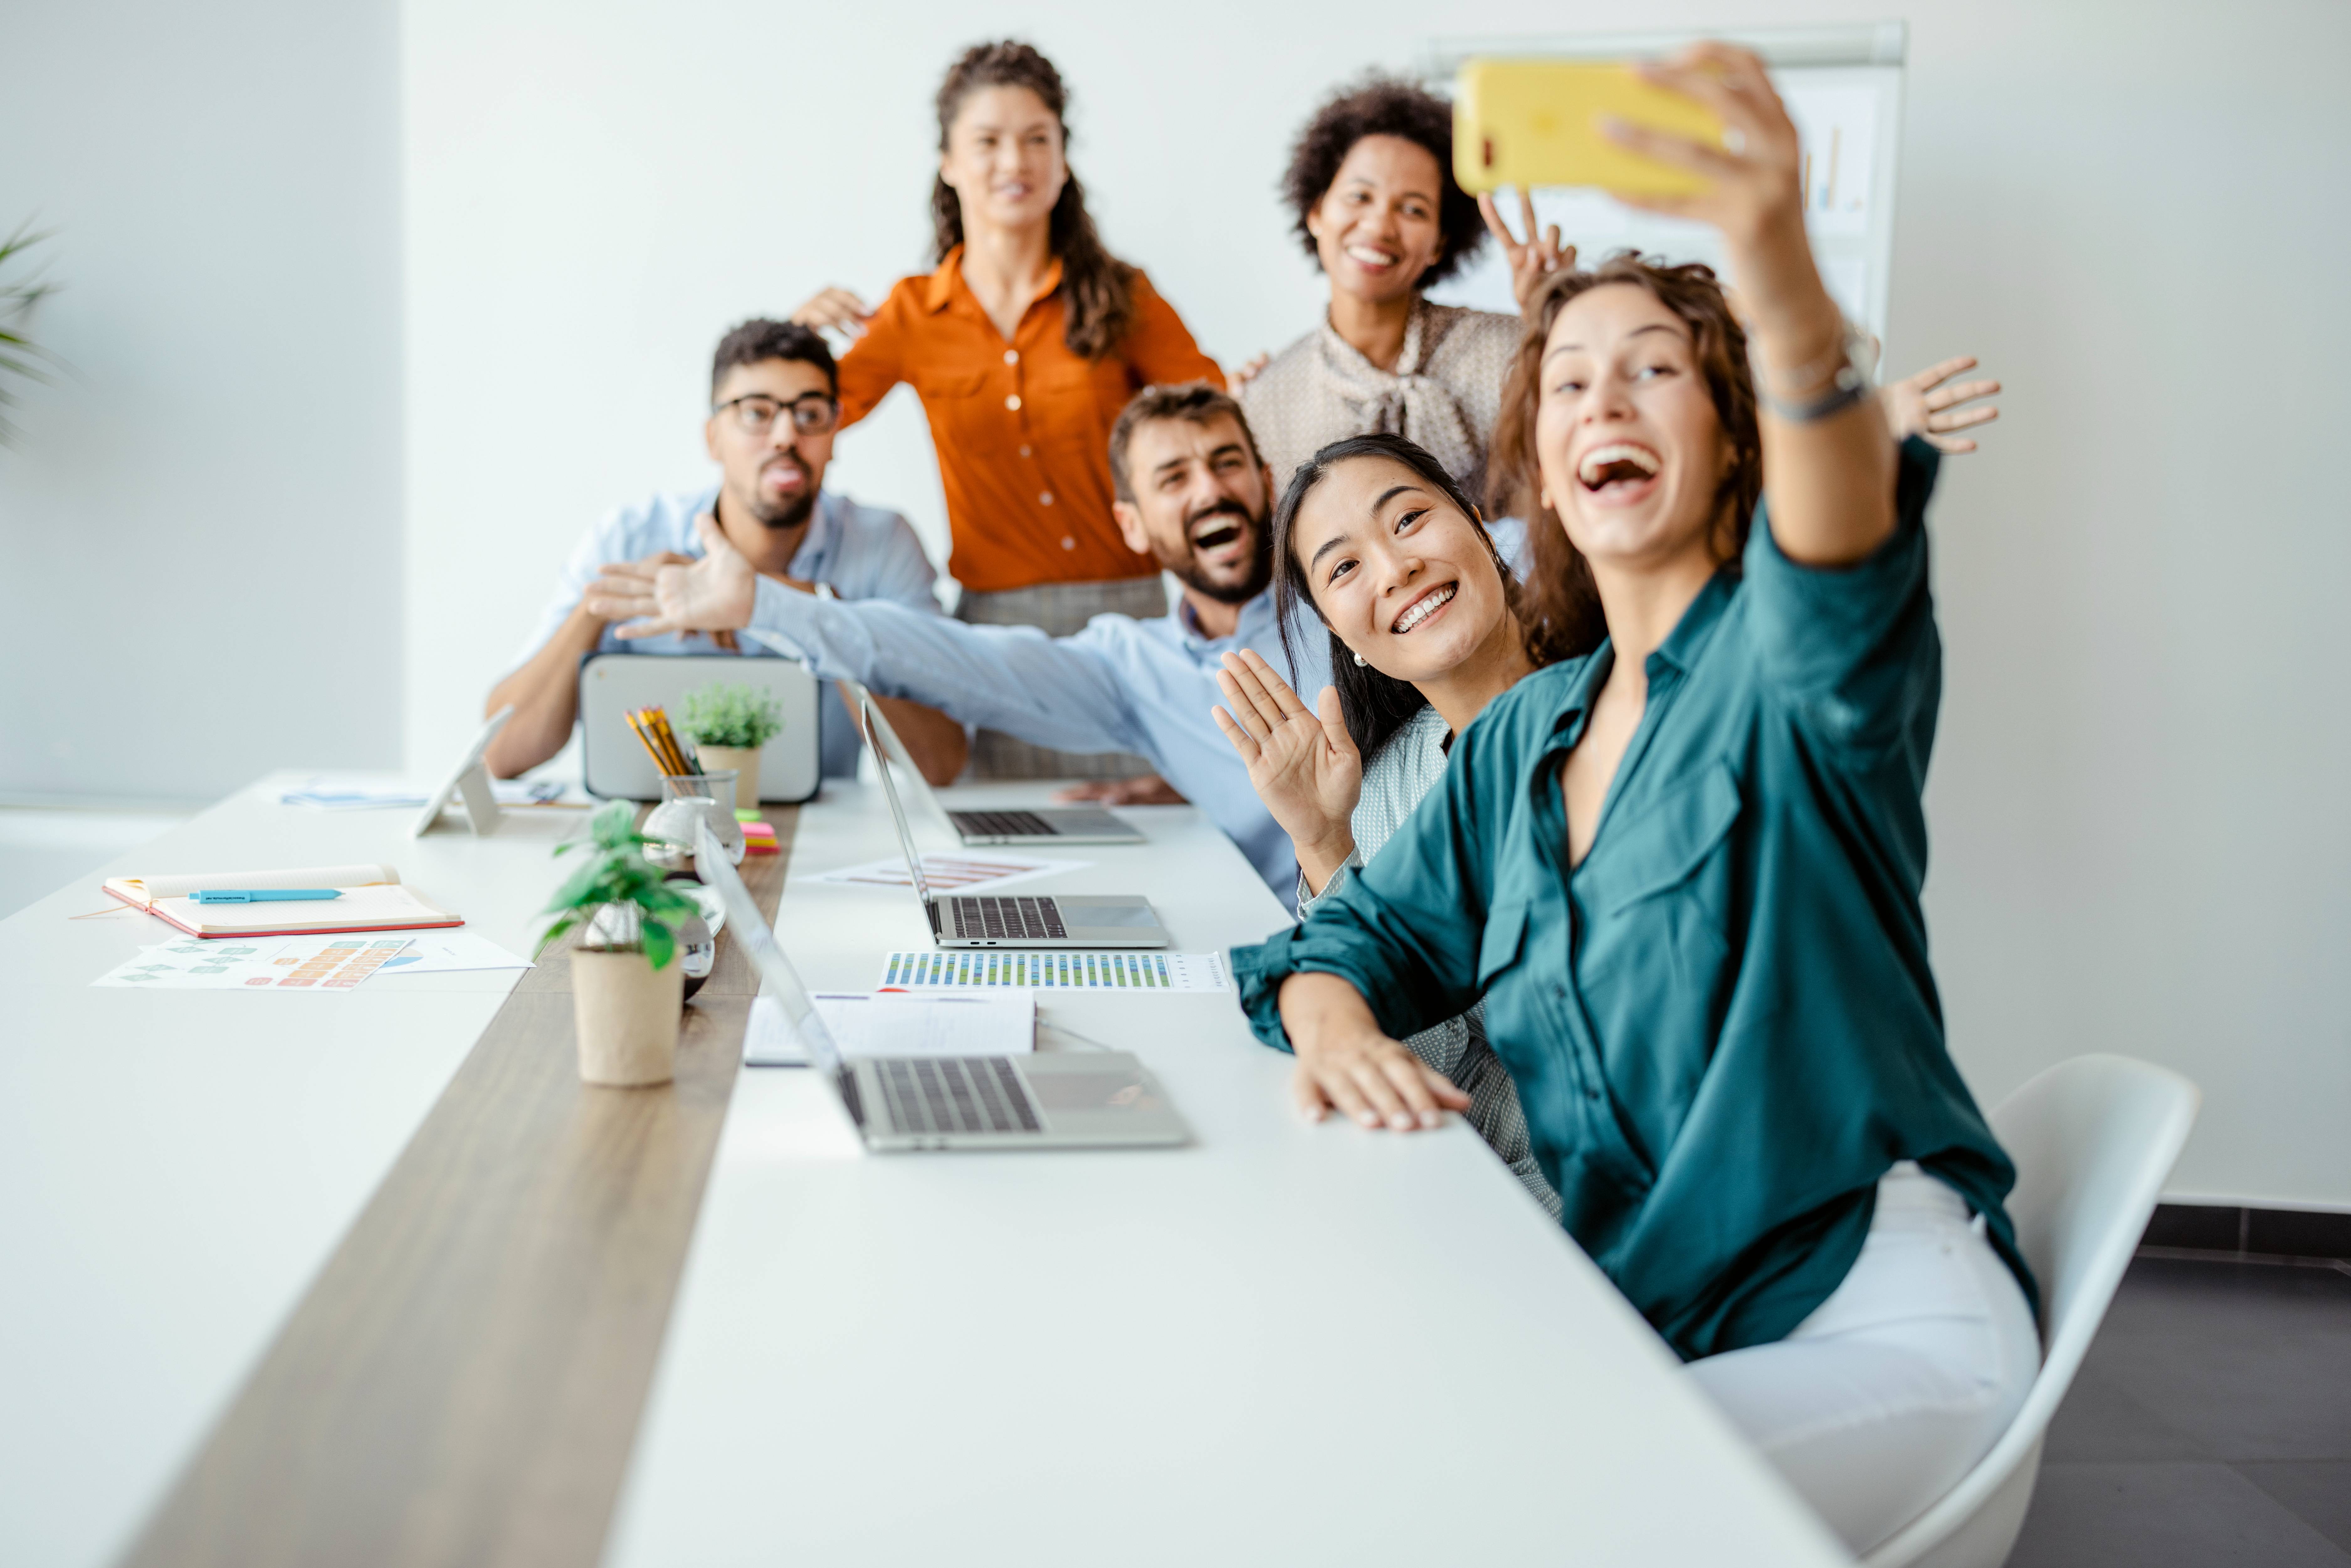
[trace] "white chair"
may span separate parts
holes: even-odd
[[[2104,1054],[2080,1057],[2051,1068],[2014,1092],[1988,1119],[2018,1169],[2018,1181],[2007,1202],[2022,1249],[2040,1285],[2045,1351],[2042,1367],[2011,1427],[1951,1492],[1864,1559],[1865,1568],[2000,1568],[2012,1550],[2032,1498],[2046,1428],[2081,1364],[2194,1121],[2201,1093],[2194,1084],[2172,1071],[2128,1058]]]

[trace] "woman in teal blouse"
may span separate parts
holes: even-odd
[[[1563,1201],[1562,1221],[1745,1431],[1857,1551],[1885,1538],[1949,1488],[2006,1427],[2038,1364],[2027,1273],[2001,1203],[2014,1175],[1946,1053],[1919,904],[1926,848],[1921,793],[1940,688],[1922,518],[1936,459],[1920,443],[1896,450],[1811,259],[1802,227],[1796,132],[1752,56],[1703,45],[1655,78],[1708,104],[1738,135],[1740,153],[1619,126],[1627,145],[1710,176],[1704,194],[1642,204],[1715,224],[1747,296],[1753,338],[1743,335],[1706,269],[1618,263],[1552,279],[1535,301],[1498,432],[1497,461],[1526,482],[1533,634],[1564,657],[1502,694],[1458,738],[1444,780],[1376,857],[1289,934],[1234,956],[1244,1002],[1261,1037],[1297,1051],[1301,1093],[1371,1126],[1432,1126],[1464,1097],[1396,1041],[1483,998],[1489,1040],[1516,1084],[1538,1162]]]

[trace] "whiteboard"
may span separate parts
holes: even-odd
[[[1704,36],[1720,37],[1761,54],[1799,130],[1803,149],[1807,228],[1823,282],[1847,317],[1883,340],[1886,320],[1907,28],[1901,22],[1858,26],[1720,34],[1586,35],[1440,39],[1423,75],[1432,89],[1451,97],[1454,73],[1464,59],[1479,56],[1610,59],[1656,57]],[[1718,235],[1711,227],[1637,212],[1593,189],[1543,188],[1533,193],[1539,225],[1557,224],[1587,267],[1627,247],[1677,262],[1701,261],[1725,272]],[[1499,246],[1489,244],[1460,273],[1428,290],[1435,301],[1508,313],[1517,311]],[[1506,187],[1496,198],[1515,233],[1520,226],[1518,194]]]

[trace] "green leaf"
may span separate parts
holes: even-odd
[[[657,970],[665,967],[674,955],[676,946],[674,934],[669,927],[657,920],[646,918],[641,922],[642,946],[652,967]]]

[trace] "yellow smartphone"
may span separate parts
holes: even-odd
[[[1689,98],[1650,85],[1634,74],[1631,62],[1514,58],[1470,58],[1456,77],[1454,159],[1457,182],[1474,194],[1499,187],[1585,186],[1637,194],[1688,194],[1704,191],[1710,183],[1703,175],[1631,152],[1604,137],[1598,122],[1604,115],[1716,145],[1721,144],[1722,123],[1711,110]]]

